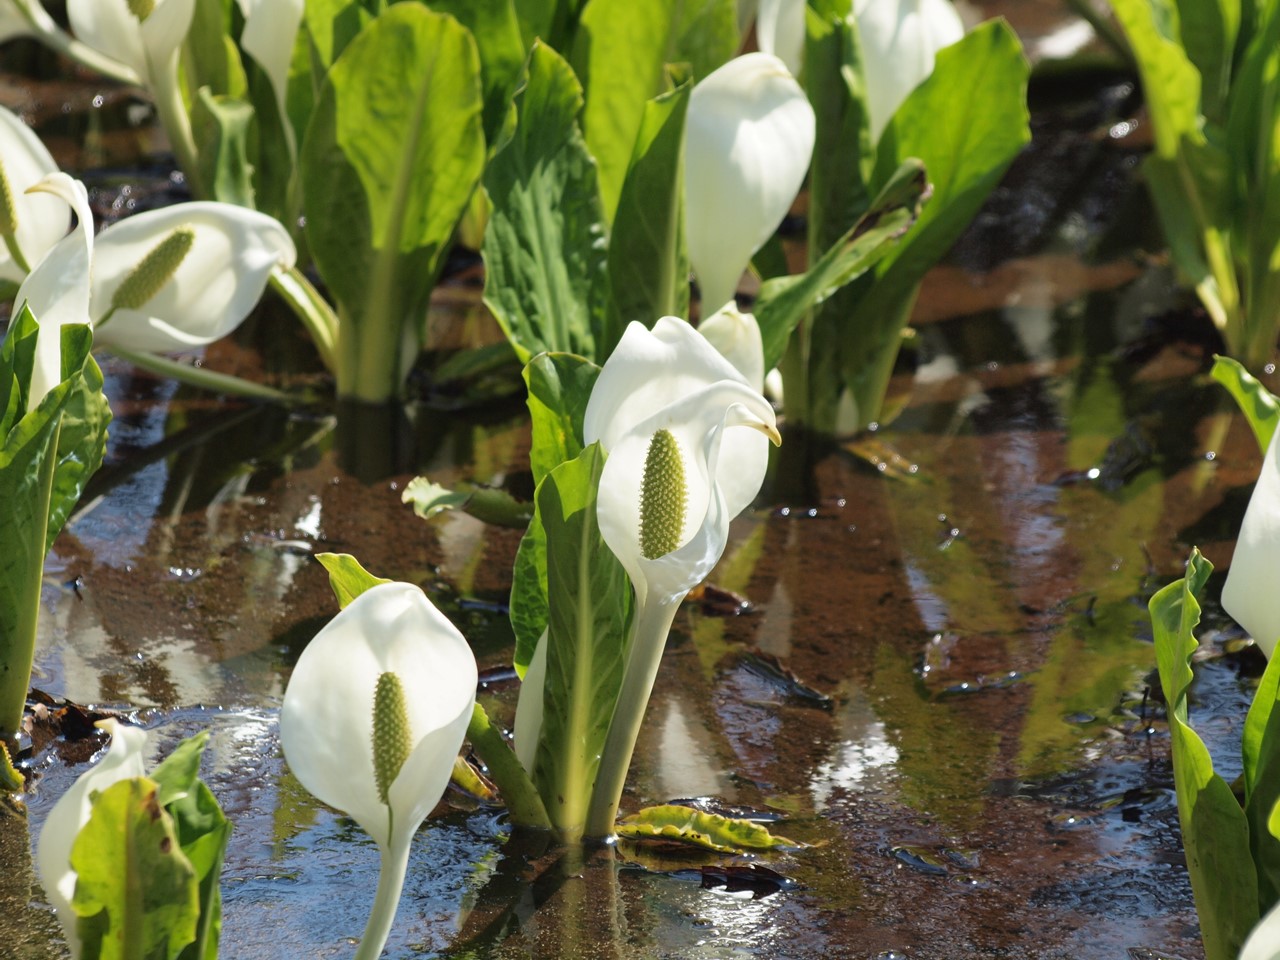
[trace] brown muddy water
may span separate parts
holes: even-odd
[[[1198,545],[1224,570],[1259,459],[1250,431],[1204,374],[1214,336],[1174,289],[1134,169],[1143,146],[1138,102],[1128,79],[1096,73],[1047,77],[1034,86],[1035,140],[954,254],[928,280],[893,391],[895,418],[857,442],[828,448],[788,435],[756,509],[740,519],[713,583],[750,601],[749,610],[688,601],[677,618],[623,806],[709,795],[780,817],[779,831],[813,847],[749,861],[622,848],[573,857],[510,834],[500,812],[451,796],[419,835],[388,956],[495,958],[844,958],[1148,960],[1203,957],[1180,846],[1163,706],[1150,694],[1154,661],[1144,604]],[[34,686],[56,698],[123,709],[151,731],[156,755],[201,728],[214,734],[204,774],[235,825],[224,872],[224,958],[349,957],[371,904],[379,861],[373,844],[345,818],[316,805],[286,771],[275,721],[289,670],[307,641],[336,609],[314,552],[352,551],[377,574],[421,583],[471,640],[483,668],[502,668],[511,652],[504,607],[517,536],[456,514],[421,522],[399,500],[414,472],[447,484],[469,478],[528,494],[527,429],[512,378],[489,380],[490,401],[419,378],[426,399],[395,424],[399,461],[388,476],[359,445],[371,432],[322,410],[291,412],[215,398],[157,380],[103,357],[115,419],[106,466],[50,556]],[[159,150],[148,128],[129,125],[134,98],[0,73],[0,99],[36,119],[68,167],[86,175],[104,217],[182,194],[162,164],[141,177],[134,158]],[[38,744],[26,764],[34,782],[0,829],[0,935],[8,956],[34,960],[66,956],[59,932],[30,869],[29,839],[100,742]],[[1211,580],[1193,718],[1229,780],[1238,773],[1238,733],[1262,663],[1215,606],[1221,577]],[[267,311],[235,339],[207,351],[211,367],[295,383],[310,380],[315,364],[289,319]],[[455,344],[492,338],[472,271],[462,270],[437,297],[438,360]],[[509,723],[517,691],[500,679],[481,691],[490,712]],[[1033,33],[1044,6],[1026,3],[1021,28]],[[21,49],[7,62],[18,71],[43,60]]]

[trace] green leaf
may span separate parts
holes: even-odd
[[[588,149],[599,165],[599,186],[604,221],[612,223],[647,101],[662,92],[664,63],[672,27],[674,0],[637,3],[630,0],[590,0],[583,9],[570,61],[586,92],[586,104],[582,122]]]
[[[736,55],[741,41],[737,22],[738,0],[683,0],[676,4],[665,59],[668,64],[688,63],[696,81],[704,78]]]
[[[192,127],[200,158],[200,182],[211,186],[213,199],[254,208],[253,168],[248,158],[248,139],[250,126],[254,119],[254,107],[245,100],[213,95],[207,87],[201,87],[192,108]]]
[[[239,49],[230,34],[231,24],[231,5],[222,0],[195,0],[191,26],[186,35],[181,61],[188,102],[194,107],[196,92],[207,88],[214,97],[241,97],[246,90]]]
[[[1256,692],[1246,720],[1242,741],[1242,754],[1244,762],[1245,808],[1253,860],[1258,876],[1258,905],[1263,914],[1280,899],[1280,842],[1273,834],[1269,826],[1274,809],[1280,801],[1280,712],[1274,709],[1280,694],[1280,658],[1272,658]]]
[[[730,818],[680,805],[668,804],[648,807],[619,821],[616,830],[619,836],[634,839],[652,839],[673,840],[724,853],[737,853],[784,848],[802,848],[807,845],[771,833],[765,826],[749,820]]]
[[[354,556],[347,554],[321,553],[315,557],[328,572],[331,586],[341,608],[345,608],[351,601],[364,592],[374,586],[393,581],[375,576],[365,570]]]
[[[452,490],[432,482],[423,475],[411,480],[402,493],[402,502],[411,505],[418,516],[427,519],[447,510],[461,509],[483,522],[524,530],[532,516],[532,505],[515,499],[505,490],[471,483],[460,484],[458,489]]]
[[[432,0],[430,7],[434,10],[452,15],[470,30],[477,44],[481,63],[484,98],[483,120],[486,137],[491,152],[506,139],[512,107],[512,96],[519,83],[526,58],[526,46],[521,36],[520,26],[513,0]]]
[[[769,369],[779,361],[793,330],[807,311],[868,270],[891,252],[893,245],[915,222],[926,186],[925,171],[918,161],[908,161],[900,168],[863,217],[804,274],[778,277],[766,282],[762,287],[753,312],[760,326],[764,349],[765,369]]]
[[[373,18],[378,6],[376,0],[308,0],[305,4],[304,21],[313,49],[313,55],[319,66],[318,76],[322,78],[334,62],[339,58],[346,48]]]
[[[181,850],[172,819],[159,804],[156,783],[144,777],[122,780],[102,792],[94,802],[89,819],[77,836],[71,851],[71,865],[78,875],[72,905],[80,918],[93,919],[94,940],[85,942],[84,955],[109,960],[171,960],[196,938],[199,911],[198,886],[193,867]]]
[[[179,960],[216,960],[221,926],[220,875],[231,826],[209,788],[198,778],[200,759],[209,739],[208,731],[204,731],[183,741],[152,771],[151,778],[159,787],[160,803],[173,818],[179,843],[195,872],[199,885],[200,917],[195,940],[182,951]]]
[[[1280,420],[1280,400],[1255,378],[1237,360],[1215,354],[1211,376],[1228,390],[1247,419],[1257,441],[1261,453],[1265,454]]]
[[[686,112],[693,83],[687,79],[672,91],[646,103],[610,235],[609,276],[617,320],[601,345],[607,357],[627,324],[636,320],[650,327],[659,316],[687,316],[689,299],[689,268],[684,238],[683,156]]]
[[[1161,589],[1149,603],[1160,682],[1165,697],[1171,737],[1176,792],[1185,854],[1197,907],[1207,960],[1234,960],[1259,915],[1257,877],[1250,850],[1249,828],[1245,815],[1228,784],[1214,772],[1212,758],[1203,742],[1189,724],[1187,693],[1194,676],[1189,662],[1199,645],[1193,633],[1201,618],[1198,597],[1213,568],[1195,549],[1188,560],[1187,577]]]
[[[930,180],[931,195],[916,225],[877,266],[875,276],[859,294],[854,310],[840,325],[813,332],[812,356],[838,355],[843,382],[849,388],[861,426],[877,418],[898,349],[902,332],[924,274],[951,248],[1030,137],[1026,99],[1029,68],[1016,35],[1002,19],[983,23],[959,42],[938,52],[934,72],[907,97],[883,132],[878,146],[872,188],[877,190],[908,157],[922,160]]]
[[[423,337],[427,302],[451,237],[483,169],[485,158],[479,57],[469,32],[450,16],[435,13],[416,3],[393,4],[353,39],[329,71],[300,152],[302,180],[308,211],[306,236],[317,265],[339,306],[338,394],[370,402],[382,402],[395,395]]]
[[[532,428],[530,462],[535,484],[540,484],[547,473],[564,462],[575,458],[583,451],[583,426],[590,395],[600,372],[599,366],[579,356],[563,353],[543,353],[533,358],[526,366],[523,372],[528,392],[527,404],[531,414]]]
[[[15,734],[21,721],[33,660],[45,555],[91,475],[101,463],[110,411],[101,390],[101,374],[89,353],[92,336],[87,325],[65,325],[62,329],[62,379],[33,411],[26,408],[38,329],[37,322],[25,305],[11,323],[0,350],[0,394],[6,402],[0,417],[0,543],[5,545],[0,557],[0,733]]]
[[[552,823],[568,843],[581,838],[600,759],[622,681],[631,598],[630,579],[599,533],[595,498],[605,457],[598,444],[592,444],[578,457],[555,468],[537,489],[537,511],[546,532],[549,611],[545,643],[549,644],[543,694],[543,720],[533,775]]]
[[[578,129],[577,117],[582,104],[581,87],[567,63],[552,49],[538,42],[531,51],[524,88],[514,96],[519,119],[513,138],[490,160],[483,182],[494,207],[484,237],[485,300],[523,363],[544,350],[564,351],[603,361],[597,337],[608,315],[608,278],[606,270],[606,240],[595,166]]]
[[[1144,97],[1151,119],[1158,155],[1171,160],[1177,153],[1182,136],[1199,136],[1201,77],[1180,44],[1163,31],[1157,17],[1158,5],[1149,0],[1112,0],[1111,7],[1123,29],[1140,72]]]
[[[513,654],[513,667],[523,681],[542,635],[547,628],[549,612],[547,566],[547,540],[541,517],[536,508],[537,494],[535,490],[535,512],[518,548],[512,574],[512,585],[509,603],[509,615],[515,639]]]
[[[60,424],[57,457],[49,508],[47,544],[51,546],[78,502],[86,484],[102,463],[112,414],[104,391],[102,374],[91,354],[92,334],[88,325],[63,325],[62,334],[63,383],[68,387]]]
[[[1224,122],[1241,15],[1241,0],[1178,0],[1176,6],[1179,23],[1179,35],[1187,56],[1201,77],[1200,109],[1210,123],[1220,124]]]

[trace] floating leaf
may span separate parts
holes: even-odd
[[[765,850],[781,848],[802,848],[807,845],[772,833],[759,823],[743,819],[734,819],[682,806],[668,804],[645,808],[619,821],[616,828],[619,836],[635,839],[654,839],[673,840],[724,853],[736,853],[749,850]]]

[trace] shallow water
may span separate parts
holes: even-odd
[[[930,275],[916,315],[918,330],[893,386],[895,418],[856,443],[830,448],[788,435],[756,510],[740,519],[713,583],[751,601],[746,613],[688,601],[677,618],[623,806],[708,794],[783,816],[779,831],[812,847],[757,860],[791,881],[728,890],[703,859],[618,848],[575,859],[509,835],[500,814],[453,797],[420,834],[388,955],[459,957],[1129,958],[1202,957],[1180,845],[1162,705],[1149,694],[1154,662],[1144,604],[1180,571],[1192,543],[1224,567],[1259,459],[1250,431],[1204,372],[1213,337],[1171,289],[1132,170],[1140,147],[1127,125],[1137,104],[1123,77],[1038,86],[1036,140],[948,263]],[[286,413],[181,390],[106,358],[107,387],[116,414],[106,466],[50,556],[35,687],[75,702],[121,706],[154,731],[157,755],[200,728],[214,732],[205,775],[235,825],[224,873],[224,957],[350,956],[378,875],[376,849],[349,821],[313,804],[280,759],[275,718],[291,663],[336,606],[314,552],[353,552],[376,574],[421,583],[471,640],[483,668],[506,664],[511,640],[503,606],[518,535],[454,514],[420,522],[398,498],[414,471],[446,484],[469,478],[528,494],[527,434],[518,397],[460,409],[465,398],[439,391],[397,425],[389,475],[358,442],[371,432],[326,410]],[[30,875],[26,828],[12,816],[0,833],[0,933],[22,959],[64,956],[53,921]],[[1261,661],[1248,650],[1201,663],[1192,716],[1228,779],[1237,772],[1239,730]],[[265,364],[298,382],[314,369],[304,345],[267,316],[205,357],[217,369],[254,374]],[[25,799],[30,836],[84,763],[86,750],[61,745],[31,758],[36,781]],[[492,337],[466,273],[438,296],[439,346]],[[164,171],[148,181],[96,174],[100,212],[180,189]],[[1208,589],[1206,646],[1239,636],[1217,609],[1218,576]],[[481,693],[492,714],[510,722],[515,685],[496,681]]]

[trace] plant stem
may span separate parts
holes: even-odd
[[[272,270],[269,279],[271,286],[288,305],[307,330],[326,368],[332,373],[337,373],[337,348],[339,320],[332,308],[301,271],[294,267]]]
[[[412,834],[398,841],[392,829],[391,847],[381,851],[381,865],[374,903],[364,932],[355,956],[355,960],[376,960],[381,954],[396,914],[407,870]]]
[[[514,824],[539,829],[550,829],[551,825],[544,804],[536,788],[503,735],[494,727],[482,706],[477,702],[467,732],[467,736],[476,752],[484,762],[503,797]]]
[[[218,393],[290,404],[297,403],[300,399],[282,391],[233,376],[185,364],[159,355],[110,347],[110,352],[144,370]]]
[[[666,604],[646,599],[640,602],[620,692],[606,740],[589,807],[585,832],[585,837],[606,839],[612,835],[621,796],[670,628],[682,597]]]
[[[153,74],[151,91],[159,116],[179,166],[183,172],[192,195],[199,200],[208,198],[202,179],[199,163],[199,156],[186,107],[182,99],[178,73],[179,51],[175,49],[166,62],[158,65],[149,64]]]

